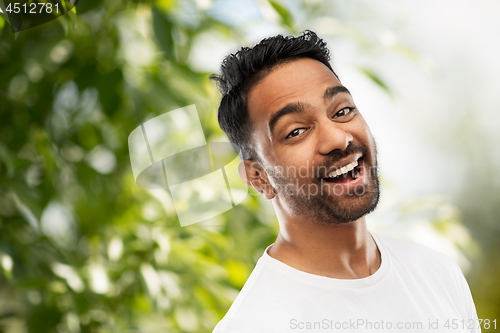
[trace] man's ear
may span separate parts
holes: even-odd
[[[275,190],[271,185],[266,172],[260,163],[252,160],[244,160],[239,164],[238,169],[241,179],[247,184],[253,187],[267,199],[273,199],[275,196]]]

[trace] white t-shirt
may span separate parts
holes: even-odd
[[[475,332],[480,332],[475,306],[467,283],[459,267],[453,260],[438,252],[421,245],[377,235],[371,232],[381,254],[381,265],[377,271],[369,277],[358,279],[337,279],[307,273],[291,267],[280,261],[269,256],[266,249],[241,291],[225,316],[216,326],[213,333],[345,332]]]

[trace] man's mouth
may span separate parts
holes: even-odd
[[[357,179],[361,174],[361,168],[358,162],[359,158],[358,159],[331,172],[323,179],[327,182],[332,183],[346,183]]]

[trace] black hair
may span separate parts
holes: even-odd
[[[236,151],[241,153],[243,159],[260,160],[251,144],[251,126],[247,106],[247,94],[254,85],[277,66],[290,61],[301,58],[311,58],[319,61],[325,65],[337,76],[329,63],[330,55],[325,42],[312,31],[307,30],[297,37],[278,35],[264,39],[252,48],[242,47],[238,52],[229,55],[221,62],[221,75],[212,75],[211,79],[216,80],[222,97],[218,112],[218,121],[221,128],[228,136]]]

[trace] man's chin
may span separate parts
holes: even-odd
[[[336,184],[327,184],[328,188],[335,190],[336,192],[325,193],[325,192],[299,200],[305,203],[301,210],[302,215],[313,215],[315,220],[322,223],[333,224],[343,224],[355,221],[372,212],[376,207],[379,201],[380,193],[378,180],[374,180],[370,184],[347,187]]]
[[[339,209],[339,205],[333,208],[334,212],[332,221],[339,223],[347,223],[355,221],[372,212],[376,207],[378,203],[378,195],[374,198],[370,198],[370,200],[366,200],[367,202],[360,203],[360,198],[354,200],[358,202],[352,202],[346,203],[342,207],[342,209]]]

